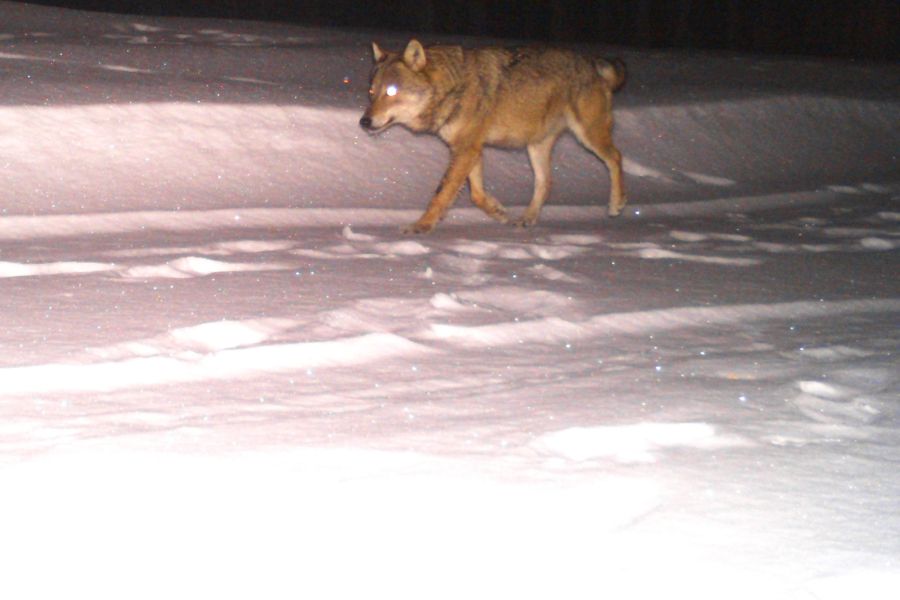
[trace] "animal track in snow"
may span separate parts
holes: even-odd
[[[430,353],[428,348],[396,335],[381,333],[372,333],[363,335],[326,341],[271,344],[226,349],[199,356],[167,356],[157,355],[79,364],[41,364],[0,369],[0,396],[88,392],[102,392],[213,380],[230,380],[275,373],[287,373],[322,368],[359,365],[396,357]],[[214,338],[207,332],[200,336],[207,342]]]
[[[293,265],[285,263],[241,263],[220,261],[196,256],[190,256],[173,260],[161,265],[144,265],[125,268],[120,271],[120,275],[127,279],[183,279],[220,273],[286,270],[293,268]]]
[[[887,251],[900,247],[900,240],[892,240],[876,237],[866,237],[859,240],[859,244],[864,248],[868,250]]]
[[[311,331],[313,336],[351,335],[372,332],[405,332],[421,320],[430,318],[446,307],[438,308],[432,303],[420,299],[389,297],[375,297],[356,301],[347,306],[323,312],[319,318],[323,326]]]
[[[377,237],[372,235],[359,233],[353,231],[350,225],[346,225],[342,230],[342,236],[346,239],[352,241],[371,242],[379,240]]]
[[[800,362],[820,365],[820,371],[828,373],[827,378],[813,379],[797,378],[785,400],[785,404],[809,420],[779,422],[776,432],[765,432],[760,438],[775,445],[802,446],[810,444],[838,444],[853,440],[873,439],[886,429],[880,423],[898,415],[897,397],[900,392],[900,379],[889,353],[882,363],[876,358],[883,355],[877,348],[894,347],[895,343],[889,339],[869,339],[872,349],[837,344],[803,348],[795,351],[780,353],[783,357]],[[808,364],[801,368],[810,373]]]
[[[753,266],[761,263],[761,259],[751,258],[719,256],[707,254],[693,254],[662,248],[658,244],[650,242],[636,242],[634,243],[612,243],[608,245],[612,248],[625,251],[624,255],[656,260],[673,260],[731,266]],[[692,243],[704,241],[716,234],[696,234],[688,232],[676,232],[671,234],[681,241]]]
[[[748,441],[737,436],[719,434],[713,426],[705,423],[641,423],[632,425],[587,427],[576,427],[540,435],[531,445],[537,451],[575,461],[583,461],[597,459],[611,459],[625,463],[639,463],[656,462],[663,451],[672,448],[692,448],[708,450],[730,447],[753,445]]]
[[[676,230],[672,230],[669,235],[677,240],[687,242],[699,242],[709,240],[717,240],[733,242],[746,242],[753,241],[751,237],[744,235],[736,234],[714,233],[701,233]]]
[[[873,352],[843,345],[831,345],[833,346],[809,347],[805,347],[801,350],[783,354],[787,357],[802,360],[814,360],[826,362],[830,362],[858,358],[865,358],[873,355]]]
[[[175,30],[137,22],[126,24],[119,24],[114,27],[118,33],[111,33],[105,34],[101,37],[111,40],[117,40],[136,45],[178,45],[189,44],[194,46],[207,45],[226,47],[266,47],[277,46],[281,44],[291,44],[295,45],[301,42],[302,38],[294,36],[279,38],[273,36],[231,32],[216,28],[206,28],[195,31]]]
[[[0,262],[0,278],[27,277],[49,275],[83,274],[113,271],[117,269],[116,265],[108,263],[82,262],[72,261],[61,261],[46,263],[32,263]]]
[[[633,253],[642,258],[649,259],[668,259],[709,264],[725,265],[732,266],[752,266],[760,264],[763,261],[753,258],[737,258],[705,255],[697,255],[687,254],[659,248],[642,248]]]
[[[240,83],[245,83],[255,85],[261,85],[276,86],[280,85],[279,83],[250,77],[234,76],[228,76],[223,78],[224,80],[229,81]]]
[[[413,256],[426,254],[430,253],[430,249],[423,244],[416,241],[408,240],[403,241],[385,242],[373,244],[373,249],[380,254],[391,256]]]
[[[831,237],[846,238],[860,238],[873,237],[873,233],[881,236],[896,237],[900,237],[900,230],[895,230],[881,229],[866,227],[855,227],[845,226],[843,227],[828,227],[822,228],[822,232],[826,235]]]
[[[838,251],[843,248],[837,244],[790,244],[771,242],[754,242],[752,247],[765,252],[775,254],[805,252],[818,253]]]
[[[115,273],[127,279],[188,278],[226,272],[251,271],[265,271],[291,269],[294,265],[283,262],[270,262],[248,263],[217,260],[198,255],[219,256],[276,252],[292,248],[296,243],[287,241],[239,240],[212,244],[203,246],[136,248],[109,251],[103,254],[112,258],[137,258],[155,256],[194,254],[177,258],[161,264],[127,266],[115,263],[76,261],[62,261],[42,263],[25,263],[0,261],[0,278],[107,273]]]
[[[564,272],[544,264],[537,264],[527,268],[529,272],[550,281],[570,283],[581,283],[583,279],[575,277]]]
[[[669,183],[697,184],[715,187],[728,187],[735,186],[737,182],[728,178],[689,171],[682,171],[672,168],[669,173],[644,165],[626,157],[623,161],[623,170],[628,174],[637,177],[655,179],[662,182]]]
[[[556,234],[549,236],[548,240],[551,244],[570,245],[580,245],[587,246],[599,244],[603,242],[603,238],[601,236],[589,234]]]
[[[567,244],[551,245],[489,242],[481,241],[468,241],[453,244],[450,249],[461,254],[489,258],[497,258],[513,260],[527,260],[538,259],[552,261],[564,259],[587,252],[588,248],[583,245]]]
[[[288,240],[236,240],[196,246],[133,248],[109,251],[104,254],[108,256],[122,258],[152,256],[181,255],[189,255],[194,254],[210,256],[226,256],[234,254],[246,254],[276,252],[289,250],[297,246],[296,242]]]
[[[399,257],[423,255],[431,253],[431,249],[420,241],[404,239],[389,241],[382,241],[376,236],[354,232],[349,225],[343,228],[341,235],[345,242],[336,244],[320,249],[298,248],[292,251],[292,254],[305,257],[331,260],[366,258],[370,259],[379,258],[395,258]]]
[[[130,358],[166,355],[176,355],[186,357],[229,349],[256,345],[264,342],[299,325],[298,320],[269,318],[240,321],[225,320],[209,322],[187,327],[173,329],[165,334],[146,339],[126,342],[109,346],[87,349],[89,354],[108,360],[121,360]]]
[[[613,335],[642,335],[649,332],[666,331],[690,327],[708,327],[732,323],[746,323],[755,321],[818,318],[875,312],[900,312],[900,300],[887,299],[883,300],[858,300],[827,302],[798,302],[674,308],[659,310],[605,314],[578,321],[553,317],[516,321],[510,321],[478,326],[466,326],[434,323],[420,336],[424,338],[437,339],[465,347],[499,346],[526,343],[560,343]]]
[[[881,419],[883,410],[882,402],[875,398],[860,394],[859,390],[844,386],[820,381],[799,381],[797,385],[801,393],[790,401],[798,410],[811,419],[823,423],[848,424],[871,424]]]
[[[737,182],[731,179],[717,176],[713,176],[695,172],[687,171],[682,171],[682,174],[689,179],[699,184],[718,187],[729,187],[737,185]]]
[[[480,289],[460,291],[456,294],[457,298],[467,305],[488,310],[496,310],[521,316],[552,316],[560,313],[572,316],[578,315],[579,309],[579,303],[566,294],[545,290],[528,290],[513,286],[497,286]]]

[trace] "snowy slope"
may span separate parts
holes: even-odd
[[[528,231],[490,222],[462,196],[444,224],[427,237],[403,237],[399,228],[417,217],[446,166],[447,152],[438,140],[395,129],[370,138],[356,126],[365,102],[371,38],[398,48],[407,36],[256,23],[102,15],[0,1],[0,533],[0,596],[6,598],[91,597],[378,598],[894,598],[900,591],[900,403],[897,260],[900,243],[900,69],[888,65],[581,48],[586,53],[623,55],[630,68],[629,83],[617,97],[616,140],[625,157],[629,210],[615,222],[602,217],[608,179],[602,165],[567,137],[554,151],[554,187],[540,226]],[[531,175],[524,152],[489,151],[486,162],[487,187],[517,213],[530,197]]]

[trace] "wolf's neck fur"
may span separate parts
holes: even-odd
[[[459,111],[461,100],[466,88],[466,83],[464,64],[467,57],[462,48],[458,46],[436,46],[427,49],[428,62],[425,71],[433,87],[433,95],[430,103],[422,115],[422,122],[426,129],[433,132],[437,132],[451,121]]]

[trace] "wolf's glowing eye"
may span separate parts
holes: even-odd
[[[396,85],[392,84],[387,86],[385,91],[386,95],[392,97],[396,95],[398,91],[398,87]]]

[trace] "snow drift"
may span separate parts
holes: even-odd
[[[525,231],[494,224],[462,198],[433,236],[404,238],[398,229],[418,216],[445,167],[448,153],[437,139],[394,129],[372,138],[356,126],[365,101],[371,37],[397,48],[407,36],[256,23],[93,14],[0,1],[0,316],[0,552],[2,597],[476,597],[894,598],[900,586],[900,381],[897,357],[900,106],[900,71],[890,65],[581,47],[582,52],[623,56],[631,79],[616,98],[616,141],[626,158],[627,213],[615,222],[602,217],[608,182],[602,164],[567,137],[554,150],[554,187],[540,227]],[[515,214],[530,198],[531,174],[525,153],[493,150],[486,155],[486,184]]]

